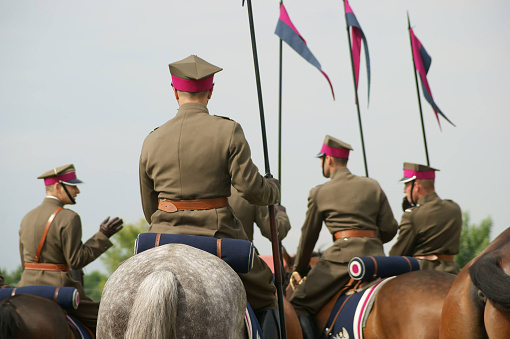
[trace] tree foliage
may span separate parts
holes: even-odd
[[[84,289],[86,294],[92,299],[96,301],[100,301],[103,289],[108,277],[107,275],[101,272],[97,271],[92,271],[92,272],[84,274]]]
[[[460,269],[490,244],[490,235],[493,224],[493,219],[489,216],[481,221],[479,225],[474,224],[470,224],[470,216],[469,212],[463,212],[463,222],[459,254],[454,258]]]
[[[4,278],[4,283],[5,285],[14,286],[20,281],[22,272],[22,268],[20,264],[15,270],[9,272],[3,269],[1,271]]]
[[[100,258],[101,262],[103,263],[109,275],[113,273],[121,262],[127,259],[133,255],[135,241],[139,233],[147,232],[148,226],[145,219],[141,219],[137,224],[126,224],[123,229],[112,237],[111,240],[114,245],[105,253]]]

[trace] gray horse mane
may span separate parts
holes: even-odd
[[[169,244],[145,251],[130,258],[122,263],[107,281],[104,288],[98,314],[97,339],[120,339],[149,338],[154,339],[181,338],[246,338],[244,319],[246,304],[246,294],[239,276],[222,260],[210,254],[186,245],[178,244]]]

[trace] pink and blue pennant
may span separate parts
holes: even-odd
[[[325,72],[323,71],[319,62],[312,53],[308,47],[305,41],[291,21],[287,12],[283,4],[281,4],[280,9],[280,16],[276,28],[275,33],[293,49],[306,60],[318,69],[324,76],[328,82],[334,99],[335,97],[333,87],[329,78]]]
[[[431,63],[431,57],[427,52],[424,47],[418,39],[414,34],[412,28],[409,28],[410,32],[413,54],[413,58],[415,65],[415,67],[418,72],[420,76],[422,87],[423,94],[425,98],[432,107],[436,116],[439,125],[441,129],[438,113],[439,114],[452,125],[455,126],[442,112],[436,104],[433,99],[431,90],[426,77],[430,67]]]
[[[371,76],[370,67],[370,62],[368,46],[365,36],[358,21],[349,4],[347,0],[344,0],[345,15],[346,19],[347,26],[351,28],[352,46],[352,52],[353,64],[355,73],[356,89],[357,91],[359,77],[360,65],[361,43],[361,39],[363,42],[365,52],[367,72],[368,84],[368,99],[370,95],[370,80]]]

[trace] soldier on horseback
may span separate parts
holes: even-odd
[[[207,106],[213,92],[213,75],[223,70],[194,55],[169,65],[175,97],[179,105],[176,116],[149,134],[145,140],[142,149],[139,169],[142,205],[145,217],[150,225],[149,232],[210,236],[220,238],[248,239],[241,223],[234,215],[227,198],[233,185],[241,194],[243,198],[256,205],[269,205],[279,202],[279,186],[277,180],[262,178],[251,158],[250,148],[240,125],[229,118],[210,115]],[[256,255],[251,273],[239,275],[245,287],[248,301],[256,312],[265,334],[269,337],[278,332],[276,321],[277,313],[276,290],[272,280],[272,273],[266,264]]]
[[[318,331],[313,318],[328,301],[349,281],[348,262],[355,256],[384,256],[383,244],[391,240],[397,232],[397,224],[384,192],[375,180],[351,174],[347,167],[349,153],[352,149],[350,145],[329,135],[325,138],[320,155],[323,175],[331,180],[324,184],[317,186],[310,191],[306,216],[294,265],[294,271],[304,276],[309,265],[310,257],[324,222],[333,236],[334,244],[325,251],[319,261],[299,283],[290,300],[299,317],[305,339],[318,337]]]
[[[236,189],[232,187],[231,191],[231,195],[228,199],[236,217],[242,222],[244,230],[250,241],[253,241],[254,227],[255,223],[259,228],[262,235],[271,241],[269,212],[267,206],[259,206],[251,204],[245,199],[241,197],[240,193]],[[291,227],[289,218],[284,207],[280,205],[275,205],[275,214],[278,236],[278,240],[281,241],[285,238]]]
[[[41,205],[29,212],[22,220],[19,232],[20,238],[20,250],[23,272],[18,287],[36,285],[66,286],[77,288],[80,296],[80,301],[78,309],[68,311],[94,332],[95,331],[99,304],[88,297],[85,293],[82,283],[73,278],[71,269],[79,270],[94,260],[107,250],[112,244],[109,238],[121,229],[123,221],[117,217],[110,220],[109,217],[101,223],[99,231],[89,239],[86,243],[82,243],[82,229],[80,217],[76,212],[62,207],[68,204],[75,204],[77,194],[81,193],[77,185],[83,182],[77,178],[74,164],[69,164],[52,169],[42,174],[38,179],[43,179],[46,187],[46,196]]]
[[[399,229],[398,239],[390,251],[391,256],[413,256],[420,260],[421,269],[433,269],[450,273],[456,274],[460,271],[454,260],[454,256],[459,253],[460,241],[462,226],[462,216],[460,207],[453,201],[440,199],[434,188],[436,169],[428,166],[405,162],[404,167],[404,176],[400,181],[405,184],[404,190],[405,196],[403,202],[403,213]]]

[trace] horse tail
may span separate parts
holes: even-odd
[[[130,314],[124,339],[136,339],[142,337],[154,339],[176,338],[176,320],[178,296],[177,285],[177,280],[174,274],[169,271],[156,271],[147,276],[142,282],[139,287],[133,303],[133,307]]]
[[[20,315],[16,311],[16,307],[8,300],[0,304],[0,338],[10,339],[15,338],[15,334],[24,327],[24,323]]]
[[[500,257],[489,255],[484,255],[475,262],[469,269],[469,273],[474,285],[487,296],[486,297],[496,304],[507,310],[510,310],[510,275],[507,275],[499,265]]]

